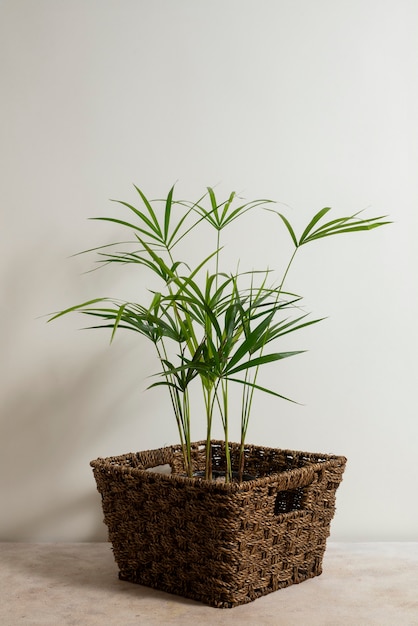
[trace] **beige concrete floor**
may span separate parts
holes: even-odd
[[[108,543],[46,544],[0,543],[0,626],[38,625],[71,626],[133,626],[172,625],[185,626],[189,624],[226,626],[236,624],[251,626],[273,625],[288,626],[418,626],[418,543],[335,543],[329,542],[324,561],[324,571],[321,576],[268,595],[249,604],[231,609],[216,609],[185,599],[117,580],[117,569]]]

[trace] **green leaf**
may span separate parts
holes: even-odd
[[[232,357],[229,362],[228,369],[234,367],[245,355],[252,354],[256,346],[258,345],[260,338],[269,326],[273,318],[273,313],[271,313],[252,331],[248,334],[242,343]]]
[[[221,218],[221,223],[227,217],[229,209],[234,199],[236,194],[235,192],[231,192],[231,193],[227,201],[224,205],[224,206]]]
[[[299,245],[294,231],[290,223],[284,215],[280,213],[276,214],[281,218],[287,229],[290,235],[295,246],[296,248]]]
[[[157,234],[157,235],[152,232],[146,230],[136,225],[120,219],[107,217],[94,217],[90,220],[101,221],[105,221],[125,226],[139,232],[156,241],[160,243],[161,241],[161,236]]]
[[[287,397],[276,392],[268,388],[263,387],[245,380],[227,377],[226,379],[226,380],[237,383],[267,393],[284,400],[300,405],[300,403]]]
[[[237,372],[246,370],[253,367],[257,367],[272,362],[280,360],[305,352],[306,351],[289,351],[291,352],[274,353],[261,356],[247,361],[243,363],[237,367],[231,369],[228,367],[224,370],[228,375],[232,375],[237,373]]]
[[[172,382],[171,382],[167,380],[165,381],[159,381],[148,386],[147,389],[148,390],[158,386],[164,386],[173,388],[182,393],[184,393],[184,390],[180,387]]]
[[[207,188],[209,196],[211,203],[212,209],[211,213],[206,213],[209,220],[215,227],[215,228],[219,229],[221,225],[221,221],[219,217],[217,201],[215,193],[212,187]]]
[[[379,223],[365,224],[355,224],[351,226],[341,227],[337,229],[333,229],[329,231],[321,231],[312,233],[305,241],[304,243],[322,238],[333,235],[345,233],[350,233],[371,230],[391,222],[377,222]]]
[[[299,321],[305,318],[307,314],[298,318],[285,323],[274,326],[269,329],[269,336],[266,343],[290,333],[301,329],[317,323],[327,318],[320,318],[307,321],[301,324],[298,324]]]
[[[92,304],[94,304],[98,302],[108,301],[108,298],[97,298],[90,300],[80,304],[70,307],[55,314],[46,321],[49,322],[54,320],[62,316],[71,312],[79,311],[81,309]]]
[[[300,238],[298,246],[303,245],[304,241],[315,225],[323,216],[331,210],[330,206],[322,209],[317,213],[316,213],[303,232]]]
[[[119,324],[123,316],[124,311],[128,304],[129,303],[125,303],[120,306],[120,307],[114,322],[113,330],[111,336],[110,342],[112,343],[113,340]]]
[[[174,185],[170,190],[167,196],[165,207],[164,220],[164,240],[167,241],[168,237],[170,222],[171,211],[173,202],[173,199]]]
[[[155,232],[159,234],[160,238],[162,239],[162,233],[161,228],[156,215],[152,207],[151,203],[146,197],[142,190],[135,185],[134,186],[142,200],[147,209],[153,223]],[[133,207],[132,206],[132,210],[137,213],[140,218],[143,214]]]

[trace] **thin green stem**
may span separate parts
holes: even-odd
[[[245,443],[251,411],[254,394],[254,387],[250,387],[244,386],[242,400],[241,423],[241,437],[239,459],[239,471],[240,479],[241,481],[244,470],[244,461]],[[299,247],[297,244],[286,267],[279,286],[276,291],[275,304],[276,306],[279,302],[280,296],[283,290],[283,286],[294,260]],[[256,366],[253,374],[252,383],[255,386],[257,380],[260,366]],[[263,353],[264,347],[263,345],[260,351],[260,357]],[[248,371],[247,369],[245,380],[247,381],[247,375]]]
[[[190,461],[191,457],[191,449],[190,428],[186,427],[184,416],[184,412],[182,409],[182,404],[180,400],[179,391],[176,387],[172,386],[176,384],[173,376],[167,373],[166,376],[172,384],[168,386],[171,401],[177,425],[183,457],[186,474],[191,477],[192,473]],[[159,349],[157,344],[155,344],[158,356],[162,365],[166,359],[167,361],[167,355],[164,343],[165,342],[161,341],[162,351]],[[163,364],[163,370],[166,371],[166,369]]]
[[[281,282],[277,291],[277,300],[279,299],[278,298],[282,292],[284,283],[286,279],[289,272],[291,266],[294,260],[296,254],[299,248],[299,246],[295,246],[295,249],[292,254],[288,264],[283,275]]]
[[[205,476],[206,480],[212,480],[212,466],[211,443],[212,420],[213,416],[213,389],[207,389],[202,380],[202,385],[203,389],[205,406],[206,416],[206,429],[205,464]]]
[[[218,405],[220,412],[224,434],[225,456],[226,469],[225,470],[225,482],[229,483],[232,479],[232,470],[229,443],[229,412],[228,389],[228,381],[223,379],[220,380],[221,386],[222,404],[217,396]]]

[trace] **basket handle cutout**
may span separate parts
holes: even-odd
[[[274,506],[274,515],[280,515],[296,511],[300,511],[304,509],[305,493],[306,487],[297,487],[299,488],[288,490],[278,491],[276,495]]]
[[[314,469],[316,470],[310,475],[305,476],[304,480],[298,486],[288,489],[282,489],[276,492],[274,507],[274,515],[279,516],[287,513],[298,512],[302,513],[308,511],[310,507],[308,503],[309,499],[309,495],[314,485],[324,481],[325,479],[325,468],[322,467]]]

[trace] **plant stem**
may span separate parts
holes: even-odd
[[[280,285],[277,291],[277,301],[282,291],[284,283],[286,279],[287,275],[294,260],[296,254],[299,248],[299,246],[295,246],[295,249],[292,254],[288,264],[283,275]]]
[[[211,443],[211,431],[212,425],[213,405],[212,394],[211,390],[205,388],[203,381],[202,382],[205,403],[206,415],[206,422],[207,428],[206,435],[205,458],[205,476],[206,480],[212,480],[212,466]]]
[[[245,443],[254,392],[254,387],[252,387],[250,391],[244,385],[242,400],[241,425],[241,437],[239,457],[239,479],[241,482],[244,471],[245,460],[244,455]],[[294,250],[286,267],[280,284],[276,291],[275,303],[277,306],[281,294],[283,290],[283,286],[293,262],[300,245],[296,245]],[[258,376],[259,366],[256,366],[252,382],[255,384]],[[263,348],[261,348],[260,355],[263,353]]]
[[[229,483],[232,479],[232,470],[230,453],[229,444],[229,439],[228,428],[229,424],[228,399],[228,381],[222,381],[222,396],[223,404],[222,419],[224,431],[225,457],[226,465],[225,478],[225,482]]]

